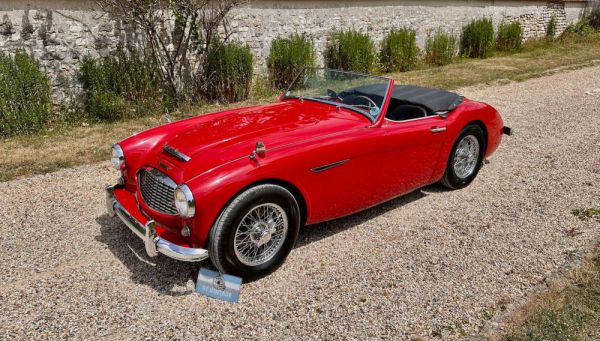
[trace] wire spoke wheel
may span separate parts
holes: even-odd
[[[288,218],[284,209],[279,205],[272,203],[267,203],[253,207],[243,218],[239,224],[235,232],[234,243],[234,252],[239,261],[245,265],[250,266],[257,266],[265,263],[272,259],[282,247],[286,238],[288,230]]]
[[[466,135],[459,143],[455,152],[453,166],[454,171],[457,177],[461,179],[465,179],[472,175],[477,168],[477,163],[479,158],[480,146],[477,138],[472,135]]]

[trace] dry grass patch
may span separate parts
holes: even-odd
[[[584,260],[581,266],[572,271],[566,277],[551,285],[548,290],[536,295],[523,306],[518,309],[508,318],[507,323],[508,332],[501,340],[600,340],[600,284],[600,244],[598,244],[592,254]]]
[[[587,37],[573,36],[567,40],[550,42],[542,41],[528,44],[523,52],[510,55],[499,55],[493,58],[482,60],[463,59],[454,64],[402,73],[390,74],[399,83],[453,89],[480,84],[501,83],[512,81],[520,81],[551,73],[583,67],[600,63],[600,34]],[[147,116],[140,118],[112,123],[102,123],[76,127],[58,127],[51,131],[32,136],[17,137],[0,141],[0,181],[6,181],[17,178],[53,171],[62,168],[97,162],[109,159],[109,149],[112,144],[132,134],[166,122],[159,116]],[[251,100],[224,106],[209,105],[185,108],[172,116],[176,119],[237,107],[273,101],[275,97],[273,91],[266,86],[266,81],[258,79],[252,90]]]

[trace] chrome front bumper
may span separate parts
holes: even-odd
[[[156,225],[154,220],[149,220],[145,225],[133,217],[121,204],[116,198],[114,194],[115,186],[108,186],[106,190],[107,211],[110,216],[118,216],[124,222],[126,226],[140,238],[144,241],[145,248],[149,257],[154,257],[161,253],[171,258],[182,261],[191,262],[197,262],[208,258],[208,251],[204,249],[183,247],[175,244],[161,237],[156,235]]]

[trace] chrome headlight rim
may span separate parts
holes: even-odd
[[[195,213],[195,202],[193,194],[189,188],[186,184],[182,184],[175,189],[174,196],[175,205],[178,212],[180,216],[186,218],[190,218],[194,217]],[[183,195],[183,198],[179,197],[179,194]]]
[[[125,157],[122,149],[119,144],[115,144],[112,146],[111,153],[111,162],[114,168],[120,171],[122,167],[125,163]]]

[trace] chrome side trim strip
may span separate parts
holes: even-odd
[[[173,156],[181,161],[186,162],[190,161],[191,159],[190,157],[184,154],[171,146],[166,145],[162,147],[164,151],[172,156]]]
[[[350,161],[351,160],[347,159],[345,160],[344,160],[329,164],[313,168],[310,170],[315,173],[319,173],[336,167],[340,166]]]
[[[209,258],[208,250],[197,248],[190,248],[177,245],[161,237],[156,235],[156,225],[154,221],[150,220],[144,225],[132,216],[119,202],[114,195],[114,187],[110,186],[106,188],[107,200],[107,207],[110,215],[119,217],[127,227],[143,241],[145,246],[146,251],[149,257],[154,257],[161,253],[171,258],[182,261],[191,262],[198,262]]]

